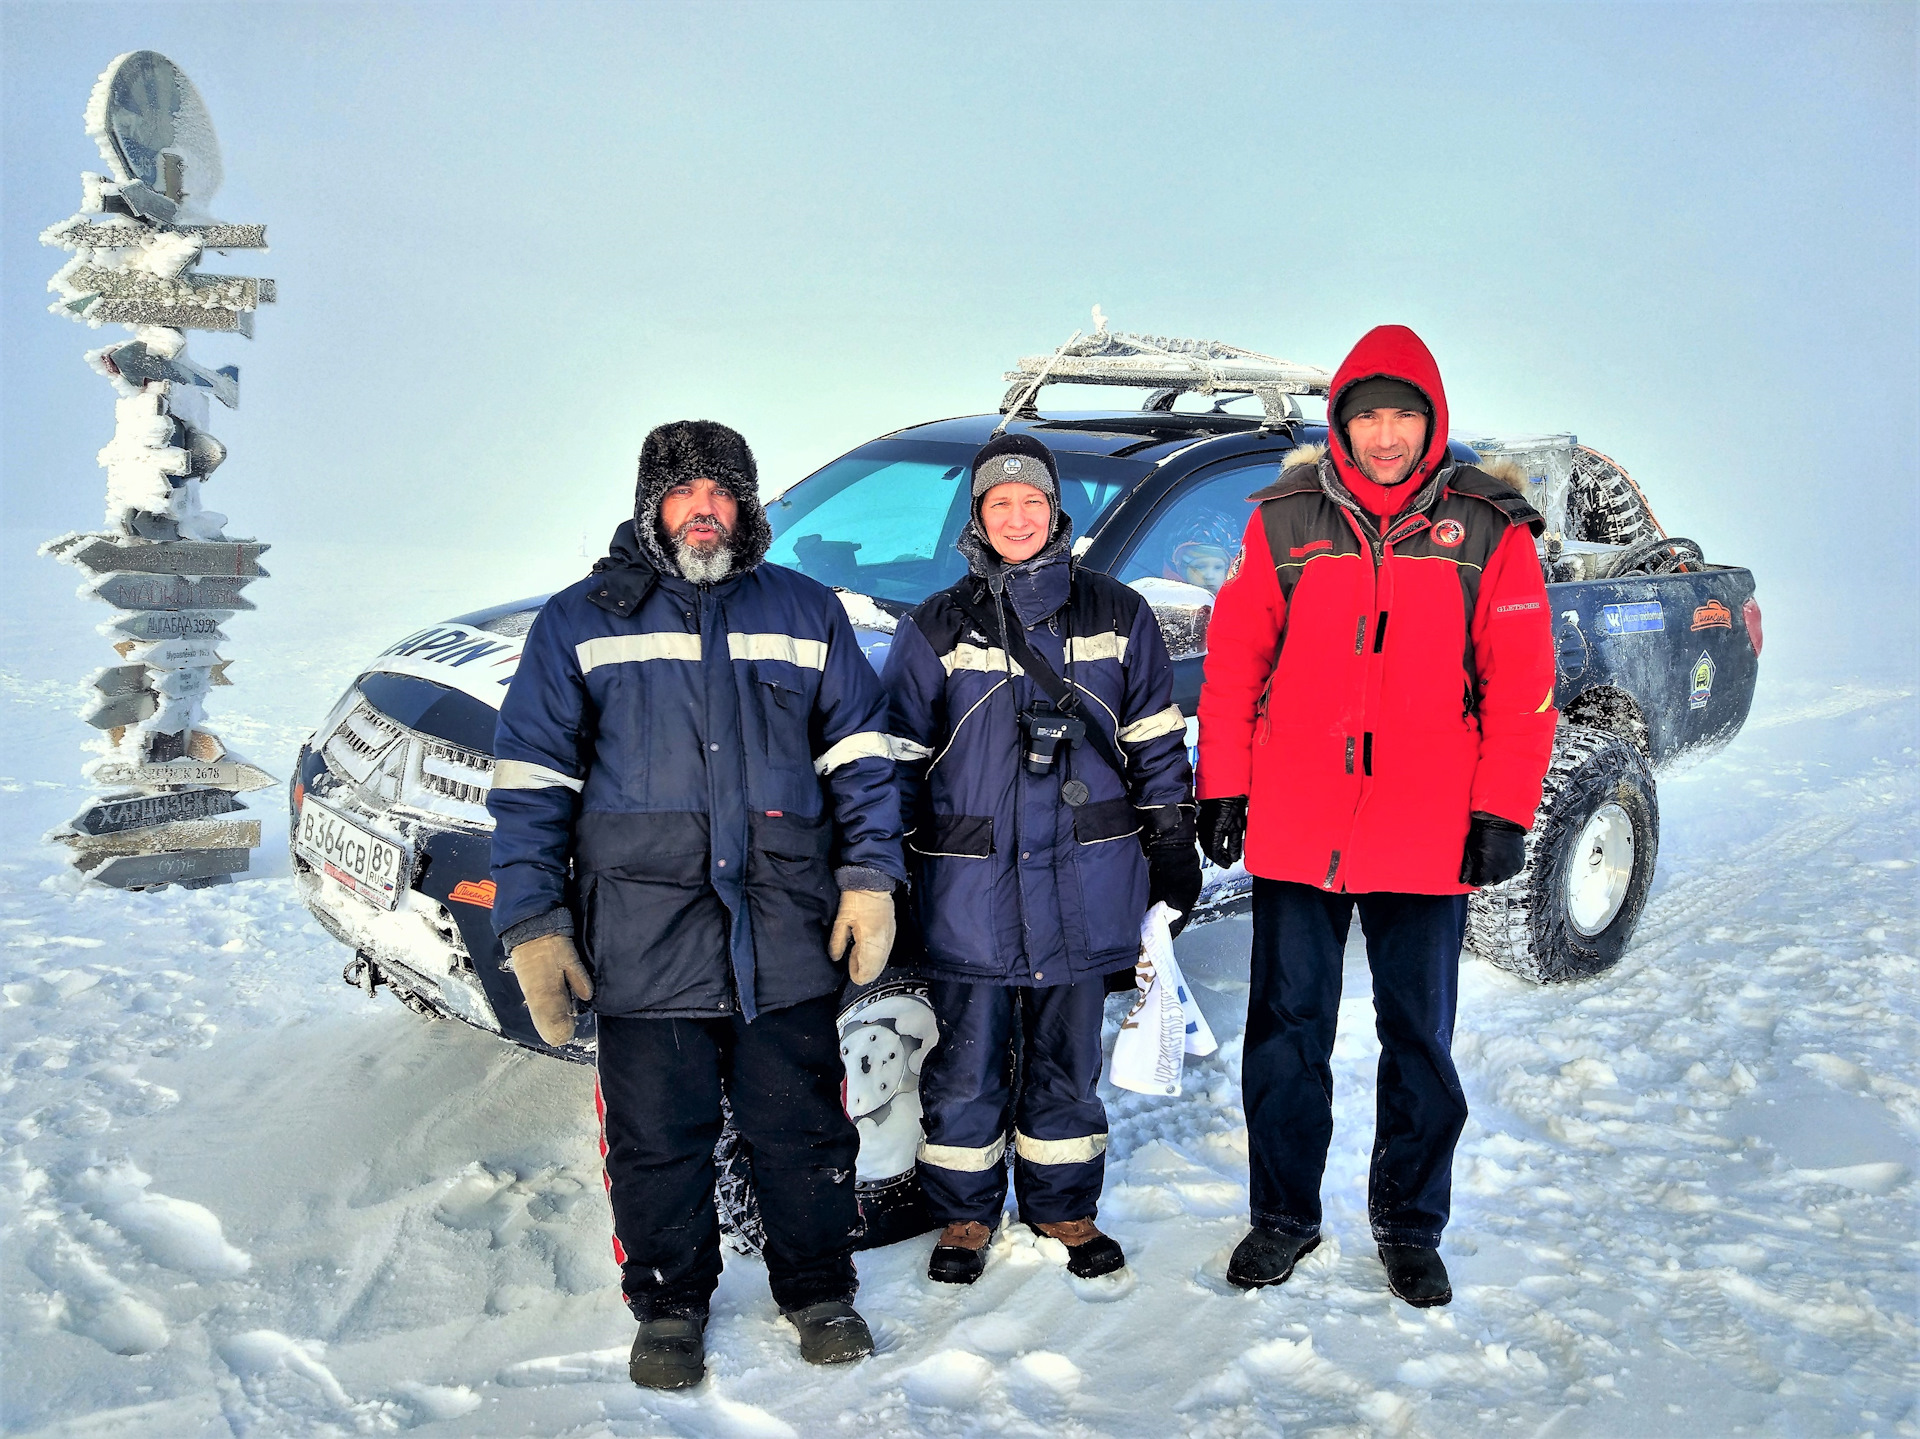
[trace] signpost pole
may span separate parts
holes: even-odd
[[[246,819],[237,794],[277,783],[206,729],[202,705],[211,688],[227,684],[221,623],[254,605],[240,591],[267,574],[257,561],[267,545],[225,535],[226,516],[203,507],[201,491],[228,454],[209,428],[210,403],[238,407],[239,368],[206,369],[187,355],[187,330],[236,333],[251,340],[257,308],[277,299],[273,280],[200,272],[206,253],[266,249],[265,226],[220,223],[206,210],[223,177],[217,140],[199,93],[178,66],[155,51],[118,56],[97,81],[84,117],[109,173],[83,174],[81,212],[42,233],[41,240],[72,255],[50,281],[54,312],[95,328],[112,323],[135,332],[85,356],[115,390],[116,432],[98,458],[108,477],[104,530],[60,536],[41,549],[89,576],[83,592],[116,611],[103,627],[121,661],[94,673],[82,719],[106,733],[105,753],[84,772],[106,789],[47,839],[66,845],[71,862],[88,878],[118,888],[138,890],[218,885],[245,871],[261,837],[259,821]]]

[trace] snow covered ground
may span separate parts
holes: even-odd
[[[342,986],[343,953],[299,908],[287,877],[280,794],[257,796],[269,834],[254,878],[231,888],[140,897],[78,888],[37,838],[81,804],[77,681],[107,654],[68,572],[4,536],[13,606],[0,632],[0,1425],[15,1435],[834,1435],[1920,1435],[1915,1174],[1920,1168],[1920,986],[1915,986],[1916,736],[1912,679],[1788,679],[1771,653],[1754,719],[1728,752],[1660,782],[1664,826],[1657,886],[1631,954],[1601,981],[1538,990],[1474,960],[1465,969],[1458,1055],[1474,1113],[1456,1163],[1452,1307],[1416,1313],[1387,1296],[1363,1217],[1375,1045],[1363,956],[1349,951],[1324,1245],[1281,1290],[1243,1296],[1221,1278],[1244,1223],[1246,1140],[1237,1094],[1248,926],[1228,921],[1183,936],[1179,951],[1223,1048],[1193,1067],[1180,1100],[1110,1095],[1113,1135],[1102,1220],[1127,1246],[1132,1268],[1121,1283],[1071,1281],[1057,1246],[1013,1227],[975,1288],[934,1290],[923,1281],[926,1239],[862,1256],[862,1302],[881,1352],[843,1371],[810,1370],[772,1309],[758,1263],[733,1259],[715,1301],[709,1382],[682,1396],[636,1392],[623,1371],[632,1327],[618,1297],[591,1121],[590,1075]],[[364,655],[418,623],[565,580],[580,560],[538,577],[468,555],[369,562],[290,542],[269,555],[260,611],[232,623],[235,688],[217,695],[213,728],[277,775]]]

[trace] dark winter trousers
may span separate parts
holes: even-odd
[[[1359,911],[1373,983],[1376,1027],[1381,1047],[1376,1090],[1377,1116],[1369,1186],[1369,1211],[1374,1238],[1381,1243],[1437,1247],[1449,1215],[1452,1158],[1468,1109],[1450,1053],[1467,896],[1329,893],[1308,885],[1255,878],[1250,1006],[1244,1041],[1243,1092],[1250,1142],[1252,1223],[1298,1237],[1318,1234],[1322,1216],[1320,1188],[1332,1134],[1332,1054],[1342,983],[1343,953],[1355,908]]]
[[[858,1218],[854,1176],[859,1136],[842,1108],[836,997],[828,996],[759,1015],[750,1025],[737,1015],[713,1019],[598,1018],[598,1064],[606,1168],[624,1297],[642,1321],[669,1312],[705,1314],[721,1270],[713,1153],[720,1131],[723,1088],[746,1147],[766,1233],[765,1257],[772,1296],[783,1313],[826,1300],[851,1300],[857,1284],[851,1251]]]
[[[932,1216],[942,1224],[975,1221],[994,1227],[999,1223],[1007,1191],[1006,1152],[1010,1119],[1015,1153],[1014,1182],[1021,1219],[1032,1224],[1094,1217],[1103,1182],[1108,1120],[1096,1091],[1102,1062],[1101,1037],[1104,985],[1101,979],[1042,988],[933,980],[928,985],[939,1028],[938,1042],[928,1054],[920,1079],[925,1137],[917,1168]],[[1013,1088],[1016,1044],[1019,1051],[1017,1094]]]

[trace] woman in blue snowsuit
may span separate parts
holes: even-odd
[[[1184,718],[1172,699],[1172,664],[1151,608],[1135,590],[1074,563],[1052,454],[1029,434],[991,439],[972,463],[973,518],[958,541],[971,573],[902,619],[884,669],[916,907],[939,1034],[921,1077],[924,1135],[918,1169],[934,1218],[946,1225],[928,1269],[932,1280],[968,1284],[978,1277],[1007,1195],[1005,1149],[1014,1148],[1014,1184],[1021,1220],[1067,1245],[1071,1272],[1089,1278],[1123,1266],[1121,1246],[1094,1226],[1108,1130],[1098,1089],[1105,980],[1135,966],[1141,920],[1155,900],[1188,913],[1201,889]]]

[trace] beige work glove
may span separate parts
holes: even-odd
[[[574,1038],[576,1021],[573,999],[591,1000],[594,986],[570,936],[551,933],[525,942],[511,950],[510,961],[539,1036],[549,1045],[559,1047]]]
[[[849,975],[855,984],[869,984],[884,971],[894,941],[896,929],[893,893],[889,891],[849,889],[842,891],[838,910],[830,935],[829,954],[836,962],[844,957],[848,963]]]

